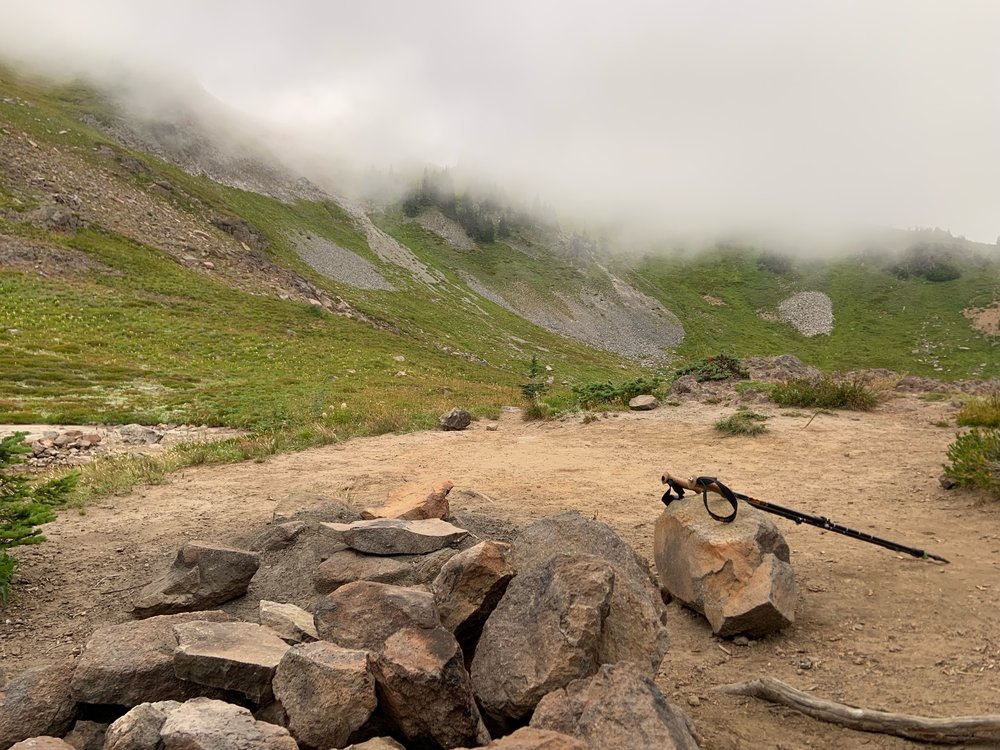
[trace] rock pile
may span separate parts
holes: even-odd
[[[348,520],[340,504],[326,512],[314,507],[298,518],[280,517],[254,553],[202,542],[185,545],[167,575],[137,596],[137,620],[96,630],[76,663],[29,672],[0,690],[0,749],[32,737],[66,737],[76,718],[77,734],[98,737],[90,747],[119,750],[159,747],[329,750],[361,742],[360,747],[632,748],[650,746],[687,749],[698,747],[685,715],[667,703],[652,681],[666,650],[665,608],[647,566],[609,527],[572,513],[536,522],[507,543],[480,539],[440,518]],[[286,586],[286,601],[232,602],[227,610],[254,613],[256,622],[206,608],[261,589],[253,582],[281,559],[349,562],[356,565],[339,585],[301,596],[302,587]],[[382,563],[404,560],[406,586],[365,579],[383,575]],[[451,484],[444,481],[415,493],[444,499]],[[159,609],[145,606],[160,598]]]
[[[830,334],[833,328],[834,318],[831,299],[825,293],[814,291],[807,291],[796,294],[785,300],[779,305],[778,312],[781,319],[791,324],[801,334],[808,337],[824,334]]]

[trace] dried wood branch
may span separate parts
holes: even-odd
[[[890,734],[918,741],[941,744],[957,744],[975,742],[1000,742],[1000,715],[963,716],[936,718],[865,709],[814,697],[774,678],[763,677],[751,681],[722,686],[717,689],[726,693],[751,697],[791,707],[813,718],[860,731]]]

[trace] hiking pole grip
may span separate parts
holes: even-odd
[[[668,489],[661,498],[662,502],[668,506],[672,501],[683,498],[685,489],[697,493],[701,493],[706,512],[715,520],[726,523],[732,522],[736,518],[738,510],[738,499],[744,496],[734,492],[714,477],[701,476],[687,479],[675,476],[668,472],[664,472],[661,476],[661,483],[668,485]],[[731,511],[728,515],[717,514],[709,507],[708,498],[708,491],[722,496],[730,505]],[[676,495],[671,494],[672,490]]]

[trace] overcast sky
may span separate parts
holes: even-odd
[[[0,0],[0,51],[67,69],[118,71],[150,67],[195,80],[219,100],[288,134],[286,142],[324,162],[330,156],[346,156],[360,166],[461,165],[525,195],[592,217],[625,213],[644,216],[651,224],[722,231],[748,223],[831,224],[866,222],[902,227],[937,226],[992,243],[1000,232],[1000,1],[836,0],[691,0],[687,2],[560,0],[424,1],[94,0]]]

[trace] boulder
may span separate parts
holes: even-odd
[[[515,570],[509,560],[510,545],[492,541],[484,541],[454,556],[446,562],[430,587],[435,599],[442,625],[454,633],[467,657],[471,659],[483,625],[502,597],[515,574]]]
[[[465,430],[471,424],[472,418],[470,413],[465,410],[456,408],[440,416],[439,421],[440,430],[451,431],[458,431]]]
[[[450,632],[441,627],[431,629],[406,628],[398,631],[387,639],[383,649],[371,658],[372,671],[378,684],[381,707],[407,740],[417,745],[441,746],[447,748],[463,745],[486,745],[491,739],[480,717],[469,676],[464,667],[464,656],[458,643]]]
[[[363,520],[347,524],[331,523],[320,524],[330,534],[337,535],[349,547],[363,553],[378,555],[403,555],[426,554],[442,548],[455,545],[467,536],[468,532],[440,519],[418,520],[384,519]]]
[[[64,736],[64,740],[76,750],[103,750],[106,734],[109,724],[93,721],[77,720],[69,733]]]
[[[388,518],[396,518],[406,520],[417,520],[434,518],[445,519],[449,516],[450,510],[448,496],[454,484],[446,480],[433,484],[408,484],[390,491],[387,502],[381,506],[365,509],[361,514],[361,519]]]
[[[62,736],[70,729],[76,714],[76,704],[72,697],[70,685],[74,666],[71,662],[32,668],[0,687],[0,748],[5,748],[16,742],[39,736]]]
[[[142,704],[133,709],[111,725],[107,733],[105,750],[149,750],[153,748],[165,748],[191,750],[298,750],[298,745],[284,728],[254,719],[247,709],[220,701],[197,697],[184,703],[170,701]]]
[[[588,678],[574,681],[542,698],[531,719],[531,727],[559,732],[579,738],[592,750],[632,750],[636,748],[656,748],[664,750],[698,750],[696,738],[692,733],[690,721],[683,712],[668,703],[652,679],[628,661],[613,665],[602,665],[596,674]]]
[[[440,624],[433,596],[425,591],[366,581],[358,581],[343,586],[318,601],[314,613],[314,621],[320,638],[346,648],[378,651],[390,635],[404,627],[433,628]]]
[[[696,499],[688,502],[674,502],[665,509],[655,523],[654,556],[661,583],[673,597],[706,616],[715,634],[725,637],[741,634],[758,637],[780,630],[793,622],[797,592],[787,544],[775,525],[764,514],[743,504],[736,519],[730,523],[721,523],[710,518]]]
[[[264,704],[272,698],[271,683],[276,668],[289,646],[272,631],[256,624],[243,622],[215,622],[193,621],[174,626],[178,646],[174,654],[174,670],[178,677],[202,685],[239,692],[258,704]]]
[[[289,731],[298,742],[308,747],[331,748],[344,746],[350,735],[364,724],[375,710],[377,703],[374,680],[369,669],[366,651],[344,649],[332,643],[316,642],[293,647],[287,651],[278,666],[273,682],[273,692],[286,712]]]
[[[289,521],[269,526],[254,539],[250,546],[252,550],[264,552],[283,550],[293,545],[300,535],[309,527],[304,521]]]
[[[10,746],[10,750],[74,750],[73,746],[59,738],[50,736],[38,736],[18,742]]]
[[[631,661],[651,674],[655,674],[669,646],[669,639],[665,625],[667,614],[656,582],[646,560],[640,556],[607,525],[584,517],[575,511],[537,521],[524,529],[514,541],[511,554],[511,562],[520,574],[548,562],[556,551],[565,554],[597,554],[611,564],[615,572],[615,584],[609,613],[603,627],[599,655],[599,663],[616,663],[622,660]]]
[[[628,405],[631,410],[641,411],[654,410],[659,406],[659,402],[657,398],[650,394],[636,396],[630,400]]]
[[[137,424],[130,424],[119,428],[119,433],[124,443],[131,445],[149,445],[159,443],[164,435],[152,428]]]
[[[528,727],[522,727],[513,733],[492,742],[485,747],[500,750],[588,750],[588,746],[583,741],[571,736],[553,731]]]
[[[258,617],[260,625],[268,628],[289,644],[294,644],[318,640],[312,614],[292,604],[283,603],[261,600],[258,606]]]
[[[318,566],[313,577],[315,592],[320,593],[330,593],[346,583],[363,580],[400,585],[425,584],[433,580],[447,561],[458,552],[453,548],[447,547],[425,555],[368,555],[349,549],[334,553]]]
[[[171,700],[181,701],[200,696],[221,697],[221,691],[181,679],[174,672],[173,657],[177,642],[173,629],[176,624],[198,620],[214,622],[233,621],[232,617],[222,612],[209,611],[152,617],[138,622],[127,622],[97,629],[88,640],[72,674],[71,687],[73,698],[80,703],[123,705],[129,707],[148,702]]]
[[[133,615],[138,618],[210,608],[245,594],[250,583],[259,566],[259,557],[251,552],[213,544],[193,542],[181,547],[171,568],[164,577],[146,586],[139,594],[133,604]]]
[[[347,746],[344,750],[406,750],[403,745],[390,737],[376,737],[364,742]]]
[[[668,391],[668,395],[672,397],[683,397],[688,396],[696,398],[700,395],[702,388],[695,375],[684,375],[673,382]]]
[[[606,560],[593,555],[558,555],[544,565],[518,574],[510,583],[504,596],[485,624],[471,666],[471,676],[475,692],[486,715],[501,728],[507,728],[526,719],[544,695],[577,679],[593,674],[597,670],[602,632],[610,606],[615,580],[614,569]]]

